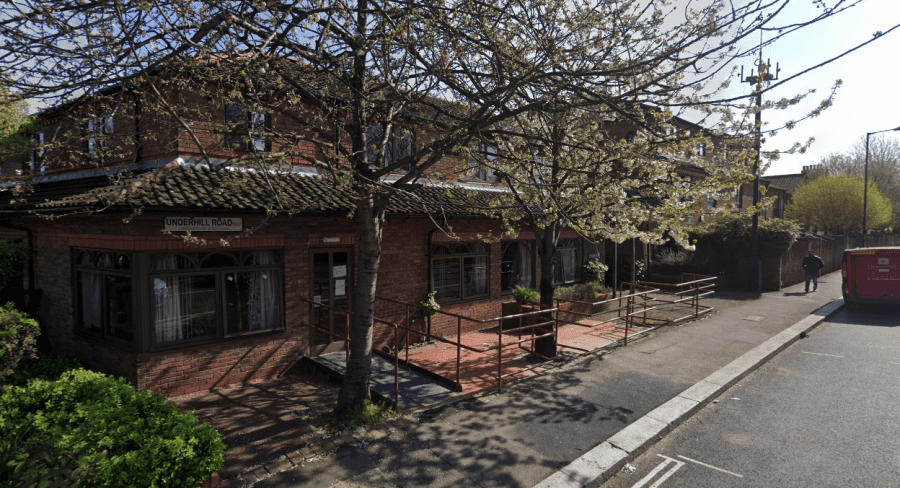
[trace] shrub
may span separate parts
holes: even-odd
[[[626,258],[622,258],[617,261],[617,271],[616,275],[617,277],[616,286],[620,283],[633,281],[631,272],[632,264],[632,260]],[[635,262],[635,282],[644,279],[644,260],[639,260]]]
[[[566,287],[560,287],[556,289],[554,294],[555,298],[578,301],[584,301],[588,302],[593,301],[599,297],[600,293],[606,293],[606,289],[598,283],[589,282],[577,284]]]
[[[694,253],[682,248],[663,248],[656,257],[653,270],[661,274],[680,274],[691,270],[691,266],[693,259]]]
[[[122,379],[81,369],[63,373],[59,380],[52,381],[34,379],[25,386],[8,387],[0,397],[0,451],[17,452],[11,445],[14,441],[33,459],[45,452],[45,466],[69,466],[72,462],[63,458],[77,452],[79,465],[78,474],[88,480],[79,486],[113,487],[130,486],[163,487],[194,486],[206,480],[223,466],[224,444],[219,433],[209,425],[198,426],[197,418],[191,413],[181,413],[175,405],[147,391],[138,391]],[[14,467],[4,463],[0,468],[0,478],[10,478],[14,473]],[[53,445],[54,451],[47,454],[46,445]]]
[[[514,290],[513,296],[516,301],[521,303],[525,301],[532,302],[538,302],[540,299],[540,295],[537,291],[524,287],[517,285]]]
[[[53,357],[42,355],[38,355],[38,357],[25,359],[19,362],[11,376],[7,378],[6,384],[16,386],[25,386],[31,379],[39,379],[49,381],[53,381],[59,379],[63,373],[76,369],[81,368],[81,364],[76,361],[63,357]]]
[[[585,272],[585,281],[596,281],[601,282],[605,279],[605,274],[608,270],[608,266],[603,263],[598,259],[592,259],[584,266]]]
[[[23,359],[36,357],[36,344],[39,333],[39,327],[37,322],[26,315],[15,310],[11,302],[0,308],[0,383],[5,382],[6,378],[12,374],[17,364]]]
[[[28,260],[30,254],[28,244],[20,242],[11,242],[4,240],[0,240],[0,287],[2,287],[13,278],[21,272]]]

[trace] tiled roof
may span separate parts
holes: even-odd
[[[761,179],[769,181],[772,187],[784,190],[790,193],[795,193],[798,188],[804,183],[804,174],[796,174],[781,175],[769,176],[763,176]]]
[[[279,174],[231,170],[223,168],[211,169],[205,166],[173,166],[113,182],[105,177],[106,185],[98,185],[97,181],[68,182],[65,188],[39,184],[21,201],[10,203],[7,197],[0,209],[11,210],[50,212],[64,208],[100,208],[108,206],[154,208],[253,210],[280,209],[302,212],[319,211],[349,211],[355,208],[352,191],[336,188],[329,178],[287,173]],[[481,215],[479,211],[459,202],[467,201],[480,202],[484,207],[493,192],[487,190],[450,188],[433,185],[413,187],[405,196],[393,196],[387,212],[411,214],[440,213],[451,215]]]

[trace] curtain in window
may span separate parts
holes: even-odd
[[[531,247],[529,243],[519,242],[516,245],[516,253],[513,261],[512,288],[516,286],[530,287],[532,285],[533,265]]]
[[[248,330],[259,330],[275,328],[280,325],[279,296],[279,291],[277,275],[276,271],[257,271],[249,274],[248,321]],[[276,261],[270,252],[255,252],[252,256],[252,262],[259,265],[275,265]]]
[[[474,256],[464,258],[464,296],[469,297],[487,294],[487,256]]]
[[[153,284],[155,299],[155,320],[154,327],[157,343],[171,342],[183,339],[185,332],[182,327],[190,328],[189,318],[190,304],[190,286],[184,277],[170,276],[154,278]],[[176,255],[162,256],[157,263],[157,269],[161,271],[178,269]],[[191,336],[190,330],[186,335]]]
[[[85,329],[94,329],[100,332],[102,325],[102,275],[95,273],[81,272],[80,275],[81,284],[82,324]]]

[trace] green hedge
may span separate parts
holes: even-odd
[[[191,413],[184,413],[163,398],[146,391],[139,391],[121,379],[82,369],[64,372],[58,380],[33,379],[25,386],[10,386],[0,395],[0,451],[8,457],[0,468],[0,479],[21,479],[22,471],[38,469],[50,470],[72,465],[72,459],[77,459],[80,486],[113,487],[131,486],[150,487],[191,487],[203,482],[222,467],[225,447],[218,432],[209,425],[198,426],[198,419]],[[35,469],[35,460],[41,460]]]
[[[0,308],[0,383],[7,382],[6,378],[13,374],[18,363],[25,359],[36,357],[36,344],[39,333],[39,324],[27,315],[14,310],[14,303],[10,302]]]

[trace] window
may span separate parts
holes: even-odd
[[[225,106],[226,130],[227,128],[226,141],[227,146],[234,149],[245,151],[269,151],[269,145],[265,135],[266,131],[270,128],[270,120],[268,115],[262,112],[261,107],[254,105],[248,105],[244,102],[239,100],[230,100]]]
[[[113,146],[112,142],[113,130],[113,118],[111,117],[97,117],[91,118],[88,122],[88,152],[90,160],[97,164],[110,164],[114,161],[112,152]]]
[[[526,241],[503,242],[501,252],[501,293],[512,293],[517,285],[531,289],[534,285],[534,261],[533,242]]]
[[[44,144],[45,144],[45,132],[36,132],[32,134],[32,149],[30,153],[30,170],[44,172],[45,170],[45,164],[44,160],[45,152]]]
[[[557,248],[557,252],[554,258],[554,275],[553,280],[554,284],[567,284],[576,282],[580,280],[579,263],[578,256],[579,254],[575,239],[561,239],[558,244]]]
[[[382,161],[380,150],[384,132],[382,126],[373,123],[367,130],[367,142],[366,163],[372,168],[382,168],[390,166],[403,159],[412,155],[414,151],[414,134],[407,129],[393,126],[389,139],[384,149],[384,157]],[[394,171],[400,173],[408,173],[412,168],[411,164],[406,164]]]
[[[173,345],[242,335],[257,332],[283,329],[280,257],[276,251],[246,251],[191,254],[169,254],[156,257],[150,270],[152,323],[152,340],[155,345]]]
[[[133,256],[129,254],[97,251],[77,250],[75,254],[75,273],[77,305],[75,329],[103,337],[131,342],[133,338],[133,321],[132,268]]]
[[[493,171],[485,166],[490,164],[498,158],[498,150],[497,146],[486,144],[479,144],[476,148],[470,155],[469,163],[471,168],[470,178],[472,181],[493,183],[497,181],[497,178]]]
[[[458,243],[458,244],[434,246],[432,250],[433,288],[436,292],[435,299],[440,300],[461,300],[484,296],[488,295],[488,255],[487,246],[482,243]]]

